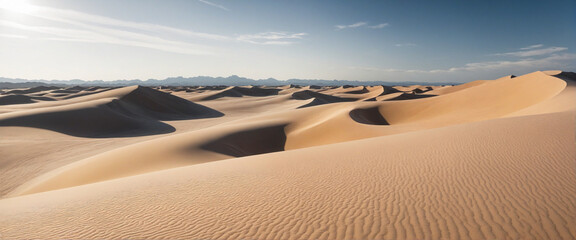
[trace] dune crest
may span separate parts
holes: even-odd
[[[576,124],[576,73],[545,71],[491,80],[482,80],[455,86],[363,86],[321,87],[315,86],[203,87],[87,89],[82,87],[59,89],[22,89],[3,92],[0,97],[17,96],[35,101],[27,104],[0,105],[0,150],[6,158],[0,158],[0,182],[10,182],[13,186],[0,202],[0,234],[6,239],[145,239],[547,239],[576,239],[576,164]],[[42,151],[69,151],[68,155],[81,154],[89,148],[97,149],[82,157],[42,153],[32,148],[25,154],[16,151],[21,144],[32,145],[42,141]],[[62,143],[78,147],[64,150]]]
[[[223,116],[219,112],[174,96],[170,94],[164,93],[148,88],[138,86],[118,89],[124,93],[114,98],[110,98],[109,93],[98,93],[90,96],[93,100],[81,103],[77,103],[20,111],[0,115],[0,126],[15,126],[41,128],[79,137],[113,137],[147,135],[173,132],[175,128],[158,120],[192,119],[197,118]]]

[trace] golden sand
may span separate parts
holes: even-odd
[[[154,89],[136,86],[121,88],[20,89],[0,95],[0,236],[5,239],[385,239],[576,239],[576,79],[573,73],[546,71],[514,77],[477,81],[455,86],[371,86],[327,88],[289,86],[275,87],[224,87]]]

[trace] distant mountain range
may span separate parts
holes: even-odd
[[[373,81],[328,80],[289,79],[284,81],[271,78],[258,80],[250,79],[234,75],[225,78],[221,77],[209,77],[205,76],[191,77],[175,77],[162,80],[153,79],[145,80],[118,80],[110,81],[96,80],[92,81],[78,80],[36,80],[18,79],[4,78],[0,77],[0,88],[16,88],[40,86],[68,86],[72,85],[87,86],[128,86],[132,85],[151,86],[215,86],[219,85],[234,86],[257,85],[263,86],[298,85],[338,86],[349,85],[355,86],[362,85],[431,85],[431,83],[421,82],[395,82]],[[459,83],[435,83],[432,85],[454,85]]]

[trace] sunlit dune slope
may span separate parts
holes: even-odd
[[[576,154],[573,147],[574,131],[564,131],[573,127],[574,112],[567,112],[516,118],[499,119],[364,140],[190,166],[78,187],[8,199],[0,201],[0,228],[6,237],[23,238],[207,238],[306,239],[410,239],[421,238],[476,239],[507,238],[570,239],[575,237],[576,208],[572,200],[576,197],[574,165]],[[24,224],[38,230],[30,231],[16,227]]]
[[[514,77],[478,81],[456,86],[354,87],[317,88],[288,86],[278,87],[180,88],[156,90],[142,87],[120,88],[67,99],[4,106],[0,108],[0,123],[30,118],[44,124],[66,121],[79,114],[99,121],[110,112],[123,117],[191,130],[154,136],[110,139],[141,139],[62,165],[46,167],[47,171],[34,175],[0,201],[0,234],[7,239],[352,239],[576,239],[576,139],[576,76],[572,73],[545,71]],[[29,123],[18,128],[11,125],[5,132],[13,136],[21,132],[41,131]],[[190,127],[204,118],[219,116],[219,123],[197,128]],[[80,141],[93,138],[71,134],[58,136],[57,140]],[[44,117],[46,113],[65,117],[55,120]],[[77,131],[91,128],[80,124]],[[201,105],[184,100],[201,100]],[[27,161],[26,157],[9,161]],[[115,119],[105,125],[121,122]],[[59,150],[57,142],[50,145]],[[86,89],[67,89],[72,92]],[[128,121],[127,126],[138,125]]]
[[[22,187],[14,194],[25,194],[79,185],[158,170],[229,158],[231,154],[217,154],[202,147],[209,144],[214,137],[235,135],[244,130],[247,134],[241,135],[247,144],[239,145],[242,141],[225,143],[231,151],[242,152],[249,144],[262,145],[257,141],[282,142],[281,147],[266,152],[280,151],[308,147],[399,133],[474,121],[478,121],[475,116],[495,114],[500,116],[520,110],[526,103],[490,105],[494,99],[503,96],[495,95],[482,106],[464,96],[480,97],[483,91],[494,90],[484,88],[470,93],[460,94],[456,92],[435,98],[407,101],[398,101],[382,103],[355,103],[331,104],[306,110],[289,111],[266,115],[235,122],[229,127],[219,126],[194,132],[167,137],[105,153],[52,172]],[[522,101],[533,100],[533,104],[539,100],[552,97],[566,85],[565,81],[539,72],[537,77],[530,75],[519,77],[525,85],[541,87],[536,93],[521,91],[516,93],[516,99]],[[440,106],[434,115],[422,118],[419,122],[408,124],[393,124],[388,121],[389,114],[382,114],[382,108],[391,111],[400,105],[405,107],[404,112],[390,112],[395,115],[413,116],[407,113]],[[261,130],[253,130],[273,125],[282,133],[270,139],[263,138]],[[503,79],[485,84],[495,84],[494,88],[517,87],[514,82],[499,83]],[[320,93],[312,94],[307,90],[303,90],[304,96],[318,96]],[[548,89],[541,89],[547,81]]]

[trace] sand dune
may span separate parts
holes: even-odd
[[[302,100],[309,100],[309,99],[313,100],[299,107],[302,108],[332,103],[341,102],[353,101],[356,99],[345,98],[334,96],[328,95],[321,93],[309,90],[301,90],[303,91],[298,91],[291,94],[291,98],[293,99]]]
[[[360,101],[365,100],[372,99],[385,93],[387,89],[383,86],[376,86],[374,87],[362,87],[361,89],[357,90],[348,91],[343,93],[335,93],[334,96],[340,97],[346,99],[356,99]]]
[[[128,109],[135,114],[140,114],[163,120],[167,120],[186,119],[204,117],[218,117],[223,115],[216,111],[174,96],[173,95],[161,92],[145,87],[139,87],[129,93],[119,98],[119,103],[124,104],[126,109]],[[129,109],[133,106],[137,106],[137,108]]]
[[[113,89],[111,88],[105,88],[91,87],[93,88],[88,88],[81,91],[77,92],[74,94],[70,94],[63,96],[63,99],[67,99],[85,96],[89,95],[106,91],[111,90]]]
[[[377,107],[374,107],[370,108],[359,108],[352,110],[349,114],[352,119],[357,122],[365,124],[378,125],[390,125],[382,116],[379,111]]]
[[[172,168],[203,163],[237,157],[241,157],[279,151],[283,151],[286,138],[283,130],[285,125],[279,122],[257,122],[253,123],[228,126],[223,126],[166,137],[124,147],[85,159],[52,171],[22,186],[10,194],[11,196],[27,194],[75,186]]]
[[[465,125],[428,132],[417,132],[383,140],[378,139],[286,152],[286,155],[263,155],[183,168],[93,185],[4,200],[1,205],[3,217],[19,215],[1,226],[18,226],[24,220],[30,227],[45,227],[52,230],[41,233],[13,230],[9,232],[3,229],[7,237],[134,238],[173,238],[342,239],[382,239],[447,238],[458,239],[519,238],[570,239],[576,236],[572,226],[575,222],[573,199],[575,192],[573,166],[574,152],[565,146],[553,143],[573,141],[573,134],[548,128],[543,130],[549,136],[527,144],[522,138],[531,136],[530,126],[544,124],[559,116],[552,115],[526,119],[509,119],[473,125],[474,131]],[[66,218],[57,216],[63,206],[67,211],[79,213]],[[120,224],[108,220],[97,224],[97,220],[90,216],[106,219],[128,219]],[[553,122],[555,126],[570,127],[572,122],[566,119]],[[471,144],[478,147],[470,152],[460,149],[461,144]],[[502,159],[486,157],[487,152],[508,156]],[[523,150],[510,155],[508,147],[517,147]],[[358,149],[372,154],[359,158]],[[30,216],[30,206],[44,206],[34,209],[34,214]],[[320,158],[316,157],[318,152],[330,155]],[[417,151],[410,145],[421,146]],[[556,154],[547,158],[549,151]],[[115,204],[127,201],[131,204]],[[542,161],[548,162],[543,169]]]
[[[291,149],[335,143],[359,139],[419,130],[490,119],[507,115],[556,96],[566,85],[566,81],[538,72],[508,80],[495,81],[465,90],[439,96],[420,99],[396,101],[344,103],[339,103],[316,107],[305,112],[291,113],[295,119],[294,123],[287,127],[287,149]],[[375,121],[377,126],[385,122],[390,126],[374,128],[365,125],[370,122],[351,118],[351,112],[355,109],[368,109],[377,107],[378,113],[371,111],[372,115],[379,114],[381,120]],[[301,117],[295,118],[296,114]]]
[[[38,86],[39,87],[35,87],[26,89],[18,89],[6,91],[5,94],[24,94],[35,93],[39,92],[52,90],[59,89],[58,87],[54,87]]]
[[[143,120],[123,113],[123,111],[118,111],[115,109],[122,109],[120,105],[115,102],[96,100],[85,104],[80,103],[59,107],[49,107],[37,110],[31,110],[4,114],[0,119],[0,126],[15,126],[39,128],[79,137],[112,137],[166,133],[175,129],[166,124],[151,120]]]
[[[385,101],[398,100],[405,100],[418,99],[422,98],[433,97],[437,95],[428,94],[424,94],[406,93],[403,92],[397,95],[391,96],[389,97],[391,98],[381,98],[378,100],[382,101],[387,100]],[[384,95],[382,96],[386,96],[388,95]]]
[[[45,107],[31,110],[17,111],[0,115],[0,126],[16,126],[40,128],[80,137],[108,137],[133,136],[173,132],[174,128],[167,124],[157,121],[161,120],[187,119],[222,116],[220,112],[190,102],[171,95],[143,87],[129,87],[121,90],[126,94],[113,98],[104,95],[99,99],[83,102],[51,107]],[[99,96],[97,94],[90,97],[93,98]]]
[[[427,98],[422,100],[406,101],[384,104],[380,107],[380,111],[391,124],[409,123],[415,121],[436,122],[440,124],[452,124],[457,122],[488,119],[501,116],[508,113],[514,112],[552,97],[556,95],[565,88],[566,82],[557,78],[552,77],[542,72],[536,72],[519,77],[488,82],[438,97]]]
[[[34,98],[24,95],[7,95],[3,96],[0,96],[0,105],[20,104],[33,103],[37,101],[34,101]]]
[[[230,87],[214,93],[210,92],[207,94],[189,99],[195,101],[200,101],[213,100],[225,97],[232,97],[255,96],[259,96],[257,97],[276,95],[282,90],[278,89],[269,89],[257,87]]]
[[[576,150],[575,146],[576,76],[572,73],[545,71],[514,77],[477,81],[455,86],[355,87],[320,88],[289,86],[278,87],[176,88],[155,89],[136,87],[107,90],[67,89],[69,95],[92,91],[96,93],[66,99],[64,95],[54,101],[0,106],[0,133],[8,137],[0,140],[0,148],[7,156],[0,165],[7,169],[13,164],[23,164],[21,182],[0,200],[0,235],[6,239],[53,238],[91,239],[129,238],[208,239],[576,239],[576,233]],[[30,141],[17,136],[35,136],[34,141],[44,141],[45,146],[29,151],[62,151],[62,144],[84,142],[78,149],[65,149],[71,154],[81,154],[92,146],[94,150],[85,158],[69,158],[66,163],[50,158],[36,161],[2,146],[16,146],[16,141]],[[128,138],[110,138],[117,146],[89,138],[90,134],[55,135],[50,131],[99,132],[118,133],[135,126],[133,134],[162,129],[161,123],[174,129],[155,135],[132,135]],[[23,172],[27,162],[30,167],[43,167],[31,173]],[[56,122],[68,127],[58,131]],[[34,93],[21,89],[24,97]],[[140,121],[156,125],[140,126]],[[202,101],[200,105],[186,100]]]

